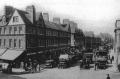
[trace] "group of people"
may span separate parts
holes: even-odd
[[[29,61],[24,64],[24,68],[25,70],[33,73],[34,72],[40,71],[40,64],[37,60],[31,61],[31,59],[29,59]],[[39,67],[38,68],[38,66],[39,66]]]
[[[87,60],[89,59],[82,59],[84,60],[80,60],[80,69],[83,68],[89,68],[90,64],[91,63]]]

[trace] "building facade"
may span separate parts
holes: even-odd
[[[0,60],[5,61],[12,61],[17,63],[18,64],[21,62],[25,62],[29,60],[29,59],[41,61],[47,59],[54,59],[59,56],[60,53],[63,53],[63,50],[69,49],[69,48],[74,46],[83,47],[81,46],[83,43],[83,35],[81,30],[76,30],[77,26],[74,22],[70,21],[63,22],[63,24],[59,22],[60,20],[59,18],[55,19],[54,20],[53,22],[49,21],[49,17],[48,13],[36,13],[35,7],[32,5],[33,6],[28,6],[26,7],[26,11],[19,10],[12,7],[9,7],[5,8],[5,12],[6,14],[1,18],[0,27]]]
[[[120,20],[116,20],[115,27],[115,31],[114,29],[115,35],[115,40],[114,44],[115,43],[114,47],[115,57],[114,55],[115,59],[114,57],[115,65],[114,63],[115,70],[118,70],[118,66],[120,63]]]
[[[100,45],[101,47],[101,38],[100,37],[95,35],[93,32],[89,31],[88,32],[84,32],[84,43],[85,49],[98,49],[99,47]]]

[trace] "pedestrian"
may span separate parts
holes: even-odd
[[[97,70],[98,66],[98,64],[96,60],[95,62],[95,70]]]
[[[114,61],[114,56],[112,56],[112,61]]]
[[[110,79],[110,77],[108,73],[106,79]]]
[[[9,63],[8,66],[7,71],[8,69],[8,73],[11,73],[12,71],[12,63]]]
[[[80,60],[80,70],[83,66],[83,62],[84,61]]]
[[[112,57],[110,60],[110,61],[112,65]]]
[[[30,72],[32,72],[32,62],[30,58],[27,64],[28,70]]]

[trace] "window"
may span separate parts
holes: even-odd
[[[40,39],[39,42],[39,46],[44,46],[43,43],[44,43],[43,39]]]
[[[0,39],[0,47],[2,44],[2,39]]]
[[[46,44],[48,47],[48,42],[50,41],[46,40]]]
[[[12,39],[9,39],[9,47],[12,47]]]
[[[47,29],[46,33],[47,37],[49,35],[49,31]]]
[[[40,34],[41,35],[45,34],[44,33],[43,29],[41,29],[39,30]]]
[[[6,26],[4,29],[4,35],[6,32]]]
[[[51,36],[52,35],[50,30],[49,32],[49,36]]]
[[[19,48],[22,48],[22,39],[19,39]]]
[[[17,41],[16,38],[15,40],[14,38],[14,47],[17,47],[17,43],[16,45]]]
[[[4,47],[6,44],[6,39],[4,39]]]
[[[22,34],[22,26],[20,26],[19,29],[19,34]]]
[[[18,16],[14,16],[13,18],[13,22],[18,22],[19,21]]]
[[[9,27],[9,34],[12,34],[12,27]]]
[[[2,28],[0,28],[0,35],[2,32]]]
[[[17,34],[17,27],[14,27],[14,34]]]

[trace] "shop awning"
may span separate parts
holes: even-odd
[[[13,50],[7,50],[5,53],[0,56],[0,59],[9,60],[14,60],[23,53],[23,51]]]
[[[5,51],[8,49],[0,49],[0,56],[5,53]]]

